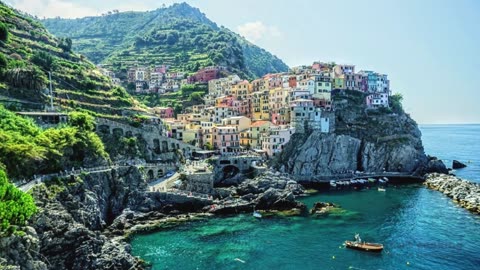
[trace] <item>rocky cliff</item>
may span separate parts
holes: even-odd
[[[47,181],[44,185],[38,185],[32,191],[39,211],[30,222],[31,226],[26,229],[26,236],[13,236],[0,239],[0,265],[16,266],[20,269],[142,269],[142,263],[130,254],[130,246],[121,240],[109,237],[105,233],[105,229],[126,209],[142,210],[146,204],[152,209],[162,204],[151,200],[146,192],[146,183],[141,171],[136,167],[128,167],[81,175],[64,179],[55,179]]]
[[[303,187],[280,172],[267,172],[236,187],[218,190],[215,202],[211,199],[199,199],[185,195],[179,195],[147,192],[147,185],[141,168],[132,166],[73,176],[65,178],[48,180],[44,184],[35,186],[32,191],[39,211],[31,220],[31,227],[25,228],[26,234],[0,238],[0,266],[15,266],[19,269],[144,269],[142,262],[130,254],[130,247],[125,241],[125,235],[171,222],[185,221],[203,215],[237,213],[243,211],[251,212],[253,208],[285,210],[296,209],[302,210],[306,206],[296,201],[295,196],[303,193]]]
[[[410,174],[420,175],[432,171],[446,171],[445,166],[439,161],[429,157],[425,154],[421,139],[421,133],[415,121],[407,114],[401,110],[394,112],[388,109],[373,110],[366,108],[363,94],[349,91],[337,94],[334,98],[335,126],[332,133],[320,133],[320,131],[312,131],[301,134],[294,134],[282,153],[273,162],[274,167],[294,175],[297,179],[307,180],[314,176],[326,176],[342,174],[354,171],[360,171],[369,173],[378,172],[402,172]]]
[[[122,242],[106,237],[102,232],[125,208],[130,207],[135,208],[142,204],[145,198],[143,192],[146,188],[146,184],[139,169],[131,167],[73,177],[65,180],[51,181],[35,189],[34,194],[37,204],[41,210],[33,222],[40,241],[40,252],[48,263],[48,269],[133,269],[141,267],[138,260],[129,254],[129,246]]]

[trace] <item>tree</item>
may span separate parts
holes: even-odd
[[[204,146],[205,149],[208,150],[214,150],[214,148],[211,144],[210,142],[206,142]]]
[[[398,113],[403,113],[403,108],[402,103],[403,99],[403,95],[399,93],[393,94],[395,95],[390,96],[389,100],[390,106],[393,112]]]
[[[26,222],[37,210],[32,196],[16,188],[13,184],[9,183],[7,176],[4,170],[0,169],[0,237],[7,236],[11,234],[17,230],[18,226],[24,226]]]
[[[95,127],[94,117],[86,113],[80,112],[71,112],[69,115],[69,119],[68,121],[70,125],[76,127],[80,130],[83,131],[92,131],[96,128]]]
[[[135,83],[131,82],[130,81],[127,85],[127,90],[131,92],[135,91],[136,87]]]
[[[51,70],[53,65],[54,59],[51,54],[48,53],[43,51],[36,51],[31,58],[31,62],[41,67],[46,70]]]
[[[191,93],[189,96],[189,99],[192,101],[199,102],[203,102],[201,94],[197,92],[193,92],[195,93]]]
[[[2,22],[0,22],[0,41],[6,42],[7,40],[8,42],[9,33],[7,25]]]
[[[71,52],[72,46],[72,40],[69,38],[62,38],[61,40],[60,38],[60,43],[57,45],[65,52]]]

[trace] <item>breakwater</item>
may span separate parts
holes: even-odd
[[[461,206],[475,213],[480,214],[480,184],[472,182],[458,178],[452,175],[449,175],[434,173],[428,175],[424,184],[429,188],[435,190],[439,191],[451,198]]]

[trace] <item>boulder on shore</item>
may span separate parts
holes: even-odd
[[[323,215],[328,214],[331,210],[340,208],[339,206],[334,204],[335,203],[327,202],[315,202],[312,209],[310,210],[310,214],[313,215]]]
[[[427,157],[428,161],[424,170],[424,173],[437,173],[448,174],[448,170],[449,171],[445,165],[442,160],[438,159],[437,157],[429,156]]]
[[[452,165],[452,169],[459,169],[467,167],[468,166],[463,163],[457,160],[453,160]]]

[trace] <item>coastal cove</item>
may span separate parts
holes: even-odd
[[[179,267],[186,269],[365,269],[473,269],[480,264],[477,244],[480,240],[480,217],[456,205],[451,199],[437,191],[431,190],[419,184],[387,188],[387,192],[379,192],[375,189],[358,191],[351,190],[335,191],[324,191],[301,199],[310,209],[316,201],[332,202],[341,205],[341,211],[317,218],[306,215],[298,217],[274,217],[255,220],[250,213],[226,217],[210,218],[199,221],[185,223],[171,229],[132,236],[132,254],[152,263],[152,269],[173,269]],[[464,162],[471,161],[466,168],[455,171],[456,176],[476,182],[480,181],[478,170],[478,160],[475,141],[480,125],[420,125],[426,152],[439,157],[449,166],[453,158]],[[353,239],[354,233],[360,233],[363,240],[383,243],[386,250],[381,254],[372,254],[345,249],[342,245],[343,241]]]
[[[257,220],[249,214],[203,220],[184,224],[169,230],[148,234],[134,236],[131,242],[133,255],[138,256],[151,263],[154,269],[171,269],[179,267],[186,269],[354,269],[453,269],[474,269],[480,262],[477,245],[480,240],[480,217],[472,214],[454,204],[450,199],[438,192],[427,189],[420,185],[405,185],[397,187],[389,187],[386,192],[379,192],[375,189],[356,191],[323,192],[301,199],[310,209],[315,201],[326,201],[341,205],[341,210],[324,217],[301,216],[297,217],[274,217]],[[360,233],[365,241],[381,242],[386,246],[383,254],[372,254],[344,249],[342,245],[343,241],[352,239],[355,233]]]

